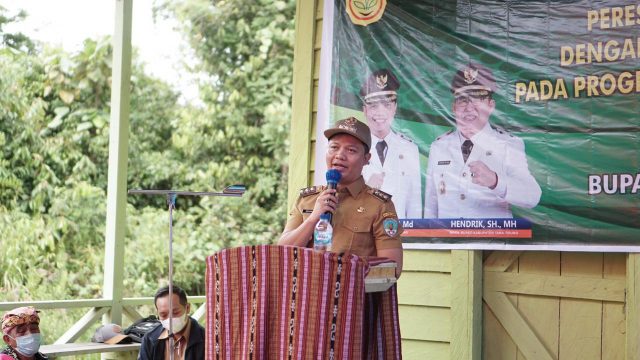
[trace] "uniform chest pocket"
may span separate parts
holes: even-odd
[[[369,256],[375,254],[375,245],[372,234],[372,222],[368,219],[353,219],[344,222],[341,226],[345,232],[346,236],[341,244],[333,244],[341,248],[344,251],[348,251],[359,256]]]

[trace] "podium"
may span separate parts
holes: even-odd
[[[354,255],[341,255],[329,252],[319,253],[310,249],[287,246],[263,245],[226,249],[207,257],[206,284],[207,312],[206,331],[206,359],[401,359],[401,354],[395,276],[392,280],[386,275],[395,271],[393,265],[380,266],[373,277],[367,280],[368,270],[378,263],[385,263],[378,258],[366,260]],[[365,293],[368,280],[378,290],[386,286],[385,291]]]

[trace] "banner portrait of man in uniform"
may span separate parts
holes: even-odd
[[[440,136],[431,144],[426,179],[426,197],[424,203],[424,218],[513,218],[511,206],[533,208],[538,204],[541,194],[540,187],[528,169],[524,143],[520,138],[490,124],[490,118],[495,108],[494,94],[496,90],[495,83],[491,70],[479,64],[469,63],[456,72],[451,85],[451,90],[454,96],[452,107],[456,128]]]

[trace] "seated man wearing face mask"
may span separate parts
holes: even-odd
[[[0,358],[9,358],[17,360],[33,360],[48,359],[46,356],[38,352],[41,344],[41,336],[39,326],[40,319],[37,310],[33,307],[22,307],[11,310],[4,314],[2,321],[2,327],[3,339],[7,346],[0,351],[3,356],[0,355]]]
[[[159,360],[170,359],[170,351],[173,350],[175,360],[199,360],[204,359],[205,345],[205,330],[195,319],[189,316],[190,305],[187,301],[187,296],[184,290],[174,285],[172,289],[172,312],[170,308],[169,286],[165,286],[157,291],[154,297],[154,301],[161,324],[143,336],[138,360]],[[174,340],[173,349],[170,349],[169,321],[170,317]]]

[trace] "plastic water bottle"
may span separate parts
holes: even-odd
[[[333,228],[329,220],[329,214],[321,214],[320,219],[316,225],[314,231],[314,250],[319,251],[330,251],[332,243]]]

